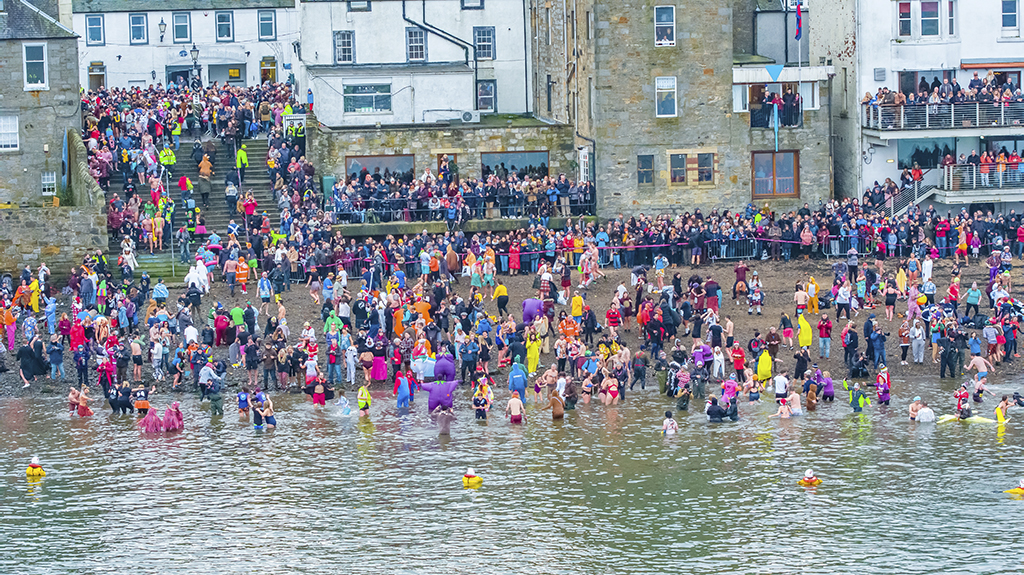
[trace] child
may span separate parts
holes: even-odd
[[[765,297],[759,286],[752,292],[748,298],[748,315],[752,315],[755,310],[759,316],[762,315],[762,306],[764,305]]]

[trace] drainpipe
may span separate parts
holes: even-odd
[[[467,42],[450,33],[431,24],[426,21],[426,0],[421,0],[422,6],[422,17],[423,21],[422,26],[424,26],[437,35],[442,37],[452,43],[463,47],[466,53],[467,64],[469,51],[472,50],[473,54],[473,63],[474,81],[472,89],[472,95],[473,109],[477,110],[477,102],[476,95],[478,79],[478,59],[476,51],[475,44]],[[405,1],[403,0],[403,8]]]
[[[531,109],[530,86],[530,55],[528,39],[528,32],[529,26],[527,16],[527,3],[531,0],[523,0],[523,6],[522,10],[523,20],[523,35],[524,57],[524,86],[525,108],[526,112],[530,113]]]
[[[416,22],[407,16],[406,7],[406,0],[402,0],[402,17],[404,21],[422,30],[427,34],[434,34],[451,43],[463,48],[464,52],[465,63],[469,66],[469,48],[473,48],[474,54],[474,83],[472,90],[471,102],[473,102],[473,110],[477,109],[476,94],[476,89],[477,72],[475,47],[451,35],[444,31],[431,26],[425,22],[425,18],[423,23]],[[424,0],[423,15],[425,16],[425,0]]]

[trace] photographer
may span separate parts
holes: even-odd
[[[888,333],[883,333],[880,325],[876,323],[874,332],[871,334],[870,339],[874,355],[874,365],[875,369],[878,369],[880,365],[887,363],[885,344],[886,340],[889,335]]]

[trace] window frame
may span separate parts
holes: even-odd
[[[670,187],[685,187],[688,183],[688,179],[687,168],[689,159],[689,155],[683,151],[670,150],[668,153],[668,181]],[[683,160],[680,166],[675,165],[678,159]]]
[[[1001,28],[1004,30],[1019,30],[1019,0],[1001,0]],[[1012,14],[1014,24],[1007,26],[1006,23],[1006,16]],[[1006,11],[1007,5],[1011,5],[1013,9],[1012,13]]]
[[[673,76],[660,76],[655,78],[655,118],[673,118],[678,117],[678,100],[677,96],[678,86],[677,77]],[[672,81],[672,86],[671,90],[673,102],[673,110],[671,114],[661,114],[659,111],[659,94],[665,92],[669,92],[669,89],[663,89],[658,87],[659,80],[665,80],[670,78]]]
[[[473,26],[473,39],[474,49],[477,60],[488,60],[492,61],[496,59],[496,44],[495,40],[496,34],[495,26]],[[478,34],[482,33],[490,33],[489,52],[489,56],[480,56],[480,49],[481,43]]]
[[[217,43],[229,43],[234,42],[234,28],[233,11],[215,11],[215,39]],[[228,20],[227,24],[229,28],[230,35],[226,38],[222,38],[220,34],[220,28],[222,24],[219,19],[223,16],[227,16]]]
[[[45,197],[52,197],[56,195],[57,191],[57,175],[55,171],[45,171],[41,173],[41,195]]]
[[[348,12],[372,12],[372,4],[371,0],[347,0],[347,8]]]
[[[941,8],[942,2],[939,0],[922,0],[918,3],[920,12],[919,18],[921,38],[936,38],[941,37]],[[925,4],[934,4],[935,8],[934,16],[930,16],[926,18],[924,10]],[[934,33],[925,33],[926,21],[930,26],[934,25]]]
[[[0,116],[0,154],[20,151],[20,117],[15,115]],[[4,139],[8,135],[13,135],[14,141],[12,146],[5,144]],[[9,120],[13,120],[13,131],[3,129],[6,127],[11,127],[4,124]]]
[[[461,0],[461,10],[483,10],[485,0]],[[467,4],[467,2],[474,2],[477,4]]]
[[[955,6],[955,0],[947,0],[947,11],[948,29],[947,27],[948,37],[952,38],[956,38],[956,30],[955,15],[956,11]]]
[[[423,62],[423,63],[427,62],[427,33],[423,29],[413,26],[405,28],[406,34],[406,57],[408,63]],[[420,48],[422,52],[422,56],[418,58],[413,58],[412,51],[413,51],[413,47],[411,35],[417,34],[417,33],[421,35],[422,41]]]
[[[896,1],[897,36],[900,38],[909,38],[913,37],[913,4],[910,0]],[[904,5],[907,9],[906,16],[902,11]],[[906,30],[904,33],[904,23],[906,26]]]
[[[545,11],[545,20],[546,40],[546,44],[550,46],[552,43],[553,32],[552,29],[551,8],[546,6]]]
[[[24,91],[34,91],[49,90],[48,51],[48,47],[47,42],[22,42],[23,73]],[[43,83],[29,83],[28,78],[28,67],[29,63],[27,49],[41,46],[42,50]]]
[[[668,185],[672,188],[713,188],[718,186],[720,182],[719,163],[719,151],[717,147],[704,147],[700,148],[674,149],[666,150],[668,165]],[[701,159],[710,160],[710,165],[701,167]],[[701,177],[702,172],[707,175],[706,180]],[[681,158],[683,160],[681,165],[676,161]]]
[[[144,45],[148,44],[148,13],[128,13],[129,33],[129,45]],[[133,30],[135,26],[132,19],[137,17],[141,17],[142,19],[141,27],[143,36],[141,40],[135,40],[133,36]]]
[[[765,150],[751,151],[751,198],[754,200],[761,200],[773,198],[800,198],[800,154],[799,150],[793,149],[791,150],[781,150],[777,151]],[[790,194],[777,194],[773,192],[778,188],[778,171],[776,162],[777,157],[782,154],[793,154],[794,170],[793,185],[794,193]],[[756,177],[755,167],[756,163],[756,156],[765,154],[772,155],[772,176],[771,174],[773,194],[756,195],[758,181]]]
[[[655,47],[674,47],[676,44],[676,7],[673,5],[656,5],[654,8],[654,26],[655,30],[654,39],[654,43]],[[663,12],[667,11],[671,13],[671,25],[665,24],[659,24],[658,17],[659,11]],[[671,32],[670,37],[664,41],[659,40],[658,35],[659,28],[670,28]]]
[[[277,39],[276,12],[275,10],[259,10],[257,16],[257,32],[259,41],[274,41]],[[264,36],[262,28],[264,24],[263,17],[267,15],[270,15],[269,23],[273,33]]]
[[[85,14],[85,42],[87,46],[105,46],[105,19],[103,14]],[[91,25],[90,24],[90,19],[98,19],[99,25],[100,39],[96,42],[90,38]]]
[[[333,32],[334,48],[334,65],[352,65],[356,63],[355,54],[355,30],[336,30]],[[339,58],[339,40],[345,35],[347,35],[350,41],[349,49],[351,52],[351,59],[348,61],[344,61]]]
[[[497,81],[493,79],[489,79],[487,80],[477,80],[476,109],[482,113],[497,113]],[[492,104],[490,108],[480,108],[480,87],[488,84],[492,85],[492,89],[490,97]]]
[[[348,83],[344,84],[342,89],[343,111],[343,115],[372,115],[393,114],[393,83],[369,82],[367,83]],[[372,97],[373,109],[366,111],[348,111],[347,107],[346,99],[357,97]],[[387,93],[379,92],[374,92],[363,94],[350,94],[346,92],[348,88],[363,87],[367,86],[380,87],[386,86],[388,90]],[[386,96],[388,99],[388,109],[377,109],[377,98]]]
[[[172,43],[177,44],[186,44],[191,43],[192,39],[191,16],[189,12],[172,12],[172,21],[171,25],[172,31]],[[179,16],[183,16],[185,19],[185,27],[187,28],[188,36],[184,39],[179,39],[177,36],[178,23],[176,21]]]
[[[645,187],[654,185],[654,154],[637,154],[636,158],[637,164],[637,185]],[[641,162],[644,161],[649,161],[649,167],[644,167]],[[647,181],[643,181],[643,176],[647,176]]]

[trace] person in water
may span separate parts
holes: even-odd
[[[771,418],[778,417],[783,419],[790,418],[791,414],[791,409],[787,404],[787,400],[784,398],[780,399],[780,400],[778,409],[776,413],[768,416]]]
[[[254,406],[254,412],[258,412],[262,417],[267,429],[271,429],[276,428],[276,418],[272,402],[267,398],[265,402],[261,402],[256,406]]]
[[[475,412],[475,419],[480,420],[486,420],[488,411],[490,407],[491,402],[487,394],[488,386],[485,384],[481,384],[477,386],[476,391],[473,396],[472,402]]]
[[[663,422],[662,430],[663,434],[668,435],[676,434],[678,430],[678,423],[673,419],[673,415],[671,411],[665,411],[665,418]]]
[[[916,396],[911,403],[908,408],[909,415],[910,421],[914,421],[917,419],[922,403],[920,396]]]
[[[937,420],[934,412],[925,401],[921,401],[921,406],[917,413],[917,423],[933,423]]]
[[[811,469],[805,471],[804,476],[798,482],[799,485],[807,487],[813,487],[819,485],[823,481],[816,477]]]
[[[859,383],[855,383],[852,389],[851,389],[847,380],[843,380],[843,386],[849,393],[849,403],[855,413],[859,413],[862,412],[865,405],[870,405],[870,400],[866,394],[862,391]]]
[[[997,421],[1002,422],[1006,421],[1008,418],[1007,416],[1008,408],[1012,405],[1007,395],[1003,395],[1000,402],[995,409],[994,414],[996,417]]]
[[[26,476],[30,478],[38,478],[45,477],[46,473],[40,464],[39,456],[33,456],[30,464],[26,470]]]
[[[440,405],[431,413],[436,415],[436,420],[438,427],[438,434],[443,435],[450,436],[450,428],[451,422],[455,420],[455,413],[452,407]]]
[[[518,391],[513,391],[510,399],[506,407],[506,413],[510,418],[510,423],[515,424],[520,424],[524,422],[525,408]]]
[[[548,398],[550,403],[542,409],[552,409],[552,416],[553,420],[559,420],[564,418],[565,401],[557,391],[557,389],[552,388],[549,392]]]
[[[727,415],[726,410],[719,405],[718,398],[712,395],[708,401],[708,404],[705,411],[708,421],[714,423],[722,423]]]
[[[360,417],[368,417],[369,415],[372,399],[366,384],[364,383],[359,389],[357,395],[357,404]]]

